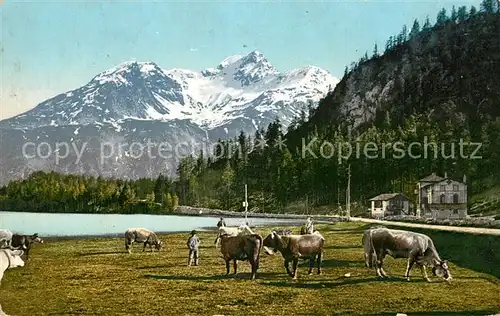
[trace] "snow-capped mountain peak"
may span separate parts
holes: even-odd
[[[221,70],[237,62],[243,58],[244,56],[245,55],[236,54],[238,55],[233,55],[226,58],[222,61],[221,61],[217,67],[217,69]]]
[[[59,95],[42,103],[26,113],[0,123],[0,127],[18,127],[22,128],[46,126],[83,125],[112,122],[116,124],[124,120],[188,120],[202,128],[209,129],[218,128],[236,120],[249,119],[254,121],[253,125],[265,125],[277,116],[286,124],[295,115],[300,112],[301,107],[310,102],[315,103],[339,82],[325,70],[314,66],[291,70],[281,74],[260,51],[253,51],[244,55],[234,55],[226,58],[216,67],[199,72],[176,68],[166,71],[153,62],[126,61],[98,74],[87,85]]]
[[[238,88],[252,85],[256,83],[260,85],[268,83],[272,77],[278,75],[279,71],[271,64],[261,52],[257,51],[253,51],[245,55],[236,55],[230,56],[221,61],[216,68],[209,68],[202,71],[202,74],[207,77],[224,80],[227,84],[234,88]]]
[[[127,61],[122,63],[99,74],[92,79],[90,83],[100,84],[104,84],[108,82],[119,84],[127,83],[130,80],[136,79],[138,77],[147,78],[148,76],[159,75],[163,75],[163,70],[159,66],[152,62],[147,62]]]

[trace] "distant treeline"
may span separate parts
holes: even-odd
[[[32,174],[26,179],[21,181],[10,181],[8,185],[0,188],[0,211],[50,212],[59,213],[122,213],[165,214],[171,212],[178,204],[178,197],[170,181],[162,176],[157,179],[143,179],[132,181],[126,180],[97,178],[78,175],[65,175],[53,172],[47,173],[40,171]]]

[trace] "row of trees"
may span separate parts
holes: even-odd
[[[492,14],[500,12],[500,3],[496,0],[483,0],[480,5],[480,9],[479,12],[473,4],[469,9],[465,6],[461,6],[457,8],[453,6],[449,16],[446,9],[442,8],[438,13],[436,17],[436,21],[433,26],[428,15],[423,23],[422,23],[415,19],[409,32],[407,25],[403,25],[401,32],[398,35],[390,36],[385,45],[384,53],[389,53],[401,45],[408,41],[416,38],[419,34],[431,31],[434,27],[438,27],[446,24],[447,23],[460,23],[474,17],[479,14]],[[350,66],[345,68],[345,74],[357,68],[357,67],[371,58],[375,58],[381,55],[377,44],[375,42],[371,57],[370,57],[367,51],[357,62],[352,62]]]
[[[161,214],[171,212],[178,204],[178,196],[171,180],[161,175],[156,180],[150,179],[143,179],[127,181],[116,179],[109,179],[89,177],[78,175],[66,175],[53,172],[47,173],[41,171],[31,174],[26,180],[10,181],[8,185],[0,188],[0,209],[6,211],[58,212],[99,213],[138,213]]]

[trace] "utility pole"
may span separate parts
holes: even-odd
[[[308,206],[308,195],[306,194],[305,206],[306,208],[306,214],[309,215]]]
[[[245,184],[245,200],[244,204],[245,208],[245,222],[247,222],[247,214],[248,210],[247,189],[247,184]]]
[[[348,167],[348,182],[347,187],[346,208],[346,216],[349,221],[350,219],[350,188],[351,170],[351,164],[349,164]]]

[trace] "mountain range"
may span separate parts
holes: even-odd
[[[3,184],[12,179],[22,178],[37,170],[81,173],[94,175],[132,178],[157,176],[161,172],[172,175],[180,157],[175,151],[183,147],[183,154],[200,152],[218,140],[234,137],[242,131],[251,135],[277,118],[286,126],[305,109],[308,104],[316,105],[340,80],[320,67],[310,66],[281,73],[257,50],[244,55],[236,55],[226,58],[215,67],[198,71],[179,69],[166,70],[152,62],[125,62],[98,74],[82,87],[60,94],[41,103],[29,111],[0,122],[0,178]],[[170,156],[160,155],[160,142],[169,148]],[[153,144],[151,153],[145,154],[145,147],[148,142]]]

